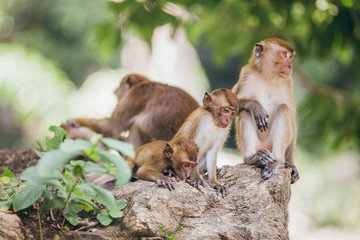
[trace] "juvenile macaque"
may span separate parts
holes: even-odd
[[[284,41],[277,38],[266,39],[255,45],[252,56],[247,65],[242,68],[239,79],[233,89],[239,100],[238,111],[239,109],[239,116],[236,120],[236,134],[238,147],[242,152],[245,163],[257,166],[262,169],[262,178],[267,179],[276,173],[283,160],[285,160],[285,167],[292,169],[291,183],[296,182],[299,178],[298,172],[294,164],[294,152],[296,141],[297,132],[296,111],[294,96],[292,73],[292,62],[296,51]]]
[[[203,100],[203,105],[190,114],[175,136],[175,137],[185,137],[193,140],[199,146],[199,164],[193,169],[192,176],[191,185],[197,187],[200,185],[204,186],[204,181],[200,173],[204,173],[207,168],[210,186],[215,189],[224,196],[228,194],[228,188],[219,184],[217,180],[216,171],[217,154],[228,136],[231,124],[236,115],[237,101],[236,95],[230,90],[221,88],[213,91],[210,94],[206,93]]]
[[[148,143],[139,147],[135,151],[136,156],[133,158],[128,158],[127,163],[133,170],[134,175],[139,179],[157,182],[158,185],[169,189],[170,191],[174,189],[173,180],[169,176],[165,176],[163,173],[167,171],[174,173],[177,180],[183,180],[189,177],[193,169],[198,164],[198,157],[199,149],[195,142],[186,138],[175,138],[169,142],[163,141],[160,140]]]
[[[103,134],[106,137],[111,137],[127,141],[133,144],[135,148],[149,142],[156,140],[163,140],[167,141],[171,140],[188,115],[200,105],[187,93],[179,88],[151,81],[145,77],[137,74],[131,74],[124,77],[120,85],[115,91],[118,98],[118,104],[110,117],[103,119],[75,119],[70,121],[76,122],[82,127],[86,127],[95,132]],[[126,139],[120,136],[121,132],[129,130],[129,135]]]

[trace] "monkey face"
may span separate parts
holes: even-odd
[[[229,126],[233,120],[236,115],[236,109],[233,109],[235,108],[228,106],[224,106],[226,107],[220,107],[214,111],[216,114],[215,118],[216,120],[216,124],[218,127],[225,128]]]
[[[183,180],[189,177],[193,169],[197,164],[197,162],[191,161],[190,162],[189,158],[186,153],[181,153],[180,158],[179,156],[180,160],[177,165],[178,166],[173,167],[175,172],[179,176],[181,180]]]

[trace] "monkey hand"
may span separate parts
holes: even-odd
[[[299,178],[299,174],[297,169],[295,165],[293,163],[289,162],[286,161],[285,164],[285,168],[290,168],[292,169],[291,176],[291,184],[295,183]]]
[[[276,161],[273,156],[271,152],[266,149],[261,149],[256,153],[256,158],[257,156],[258,160],[257,166],[261,168],[263,168],[270,164],[275,163]]]
[[[167,170],[166,168],[163,172],[164,174],[168,174],[168,177],[174,177],[177,182],[181,181],[181,179],[176,173],[173,169],[169,168]]]
[[[196,188],[199,188],[199,186],[203,186],[204,188],[206,186],[206,182],[204,180],[200,179],[187,179],[186,181],[192,186]]]
[[[169,189],[171,191],[175,189],[175,188],[171,179],[171,178],[168,177],[164,179],[159,179],[157,180],[157,184],[162,187]]]
[[[80,127],[80,123],[79,123],[75,120],[68,120],[65,122],[65,126],[66,125],[70,127],[76,128]]]
[[[253,112],[257,127],[261,132],[265,132],[268,128],[268,123],[267,118],[268,120],[269,116],[263,106],[257,101],[253,101]]]
[[[219,184],[212,183],[210,182],[209,184],[211,188],[215,189],[217,191],[217,195],[221,194],[223,198],[224,197],[229,193],[229,188],[225,186],[223,186]]]

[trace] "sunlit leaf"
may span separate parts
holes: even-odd
[[[131,176],[131,170],[129,166],[128,166],[123,158],[117,155],[110,153],[106,151],[98,151],[98,153],[104,161],[110,162],[110,163],[114,164],[115,167],[117,171],[116,176],[116,181],[115,183],[117,186],[126,184],[130,180]]]
[[[134,157],[135,156],[134,149],[133,145],[129,143],[125,142],[110,138],[103,138],[101,141],[110,148],[117,150],[123,154],[130,157]]]
[[[60,178],[61,176],[59,169],[64,167],[67,162],[76,157],[79,155],[79,151],[66,151],[66,152],[59,150],[54,150],[46,153],[39,161],[36,168],[39,176],[43,178]]]

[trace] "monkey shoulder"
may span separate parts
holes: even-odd
[[[136,155],[135,160],[136,165],[140,166],[150,159],[152,159],[156,160],[163,157],[162,151],[155,151],[153,150],[160,149],[164,149],[167,143],[167,142],[162,140],[158,140],[143,145],[139,147],[135,150]]]

